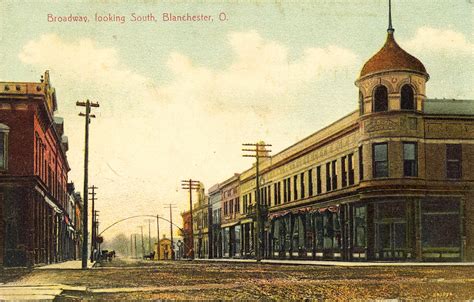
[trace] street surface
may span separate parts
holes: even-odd
[[[6,295],[23,291],[31,297],[50,299],[55,298],[59,301],[68,301],[86,299],[116,300],[133,299],[182,299],[289,300],[308,300],[325,299],[336,300],[359,299],[429,299],[470,300],[474,298],[474,266],[394,267],[354,267],[264,264],[245,263],[203,262],[158,262],[116,258],[111,262],[86,271],[75,269],[58,269],[10,270],[1,272],[0,282],[6,283],[0,287],[0,299]]]

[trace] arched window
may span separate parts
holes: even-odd
[[[364,104],[364,97],[362,93],[363,92],[359,92],[359,101],[360,111],[360,115],[363,115],[365,111]]]
[[[415,108],[414,99],[414,93],[412,87],[409,85],[404,85],[401,90],[401,109],[412,110]]]
[[[378,112],[387,111],[388,109],[388,92],[386,87],[384,86],[378,86],[375,91],[374,96],[374,112]]]

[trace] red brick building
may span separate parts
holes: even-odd
[[[0,265],[9,266],[21,266],[60,261],[64,259],[61,248],[64,244],[64,231],[70,223],[65,210],[68,199],[67,188],[69,166],[66,155],[68,147],[67,138],[63,135],[63,119],[55,118],[54,113],[57,108],[56,91],[51,85],[48,71],[46,71],[40,82],[0,82]]]
[[[190,210],[185,212],[181,213],[182,218],[183,222],[183,229],[184,233],[180,235],[182,235],[184,243],[184,257],[189,258],[193,256],[193,233]]]

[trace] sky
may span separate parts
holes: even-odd
[[[189,208],[188,192],[181,190],[180,180],[191,178],[202,181],[206,189],[250,167],[253,159],[241,157],[241,143],[263,141],[272,144],[273,155],[356,109],[358,92],[354,84],[364,63],[382,47],[386,37],[388,0],[236,1],[125,1],[14,1],[0,0],[0,81],[38,82],[45,70],[50,70],[51,81],[56,90],[59,108],[55,115],[65,118],[65,131],[69,139],[68,161],[71,167],[69,178],[82,194],[84,141],[84,119],[77,114],[81,111],[74,103],[88,99],[101,105],[92,112],[98,117],[91,122],[89,184],[98,186],[96,207],[100,212],[100,229],[122,218],[135,215],[160,215],[170,218],[165,204],[174,203],[173,219],[181,226],[180,213]],[[430,75],[426,93],[429,98],[474,99],[474,72],[473,0],[392,0],[392,16],[396,41],[407,51],[421,60]],[[117,225],[104,233],[106,239],[120,233],[138,233],[140,225],[147,226],[146,218],[137,218]],[[207,15],[210,21],[163,22],[163,13],[175,15]],[[58,22],[58,17],[86,16],[90,22]],[[157,21],[132,22],[132,14],[146,18],[152,14]],[[95,20],[99,18],[124,16],[125,22]],[[161,233],[169,234],[169,224],[161,223]]]

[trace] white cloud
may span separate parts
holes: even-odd
[[[287,47],[279,42],[264,39],[258,32],[253,31],[247,32],[233,32],[228,35],[228,43],[233,53],[232,62],[223,69],[212,69],[195,65],[190,58],[182,54],[176,53],[171,54],[168,61],[168,66],[175,76],[174,81],[164,86],[159,90],[160,98],[172,102],[185,96],[199,102],[204,103],[215,108],[225,108],[226,110],[247,108],[251,106],[259,110],[267,110],[271,107],[276,107],[305,84],[323,79],[336,72],[344,72],[358,65],[358,57],[350,50],[332,45],[322,48],[311,48],[305,49],[302,55],[295,59],[290,59]]]
[[[122,98],[129,98],[128,94],[133,90],[135,100],[139,101],[145,98],[154,98],[154,85],[150,79],[137,73],[120,63],[119,55],[117,49],[100,47],[93,39],[85,38],[72,41],[67,41],[55,34],[46,34],[35,40],[29,41],[23,48],[19,55],[19,59],[26,64],[34,66],[41,70],[50,69],[53,81],[59,77],[63,83],[73,84],[70,88],[82,92],[84,96],[93,95],[104,101],[112,94],[118,95]]]
[[[425,26],[417,29],[415,35],[408,41],[404,44],[409,49],[419,53],[423,52],[438,53],[445,54],[451,56],[470,56],[474,55],[474,43],[470,42],[463,34],[449,29],[439,29]]]

